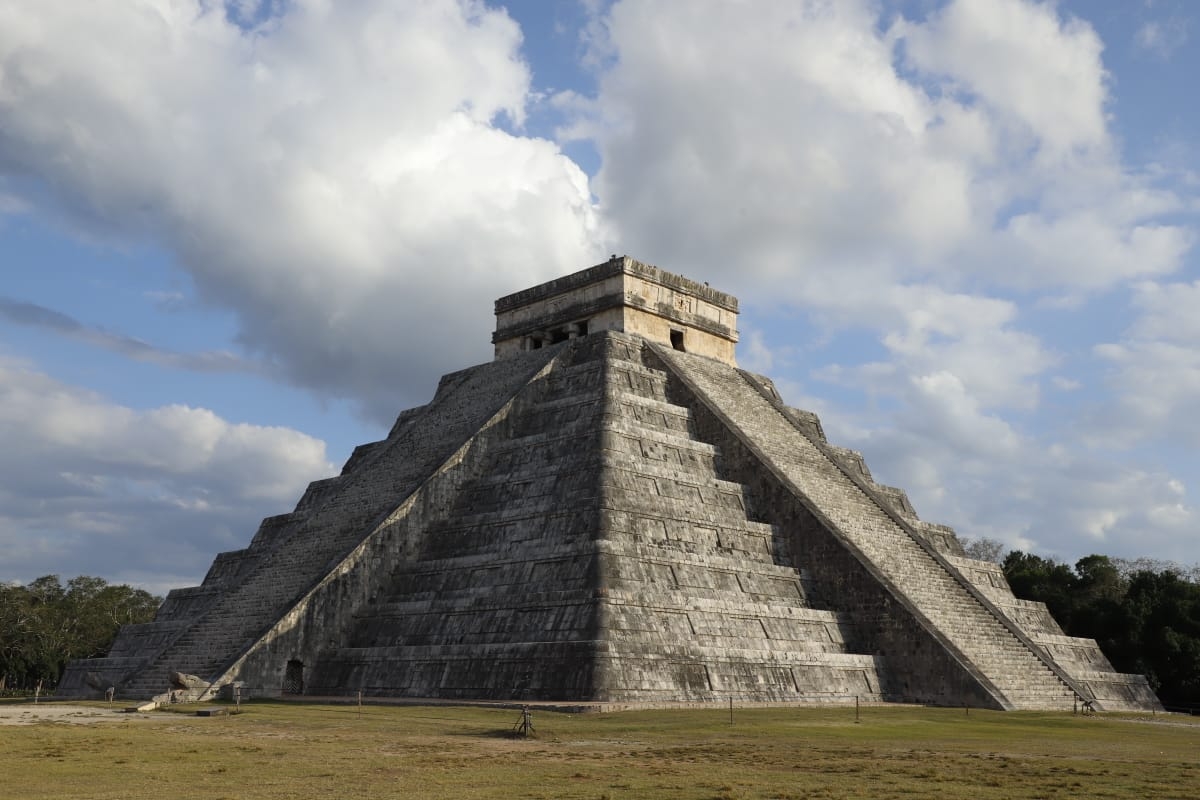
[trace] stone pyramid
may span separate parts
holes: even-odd
[[[175,689],[201,699],[239,686],[244,695],[353,695],[601,703],[898,701],[1006,709],[1070,709],[1082,701],[1103,710],[1160,708],[1144,677],[1116,673],[1093,641],[1065,636],[1043,605],[1015,599],[997,565],[966,558],[953,530],[919,520],[902,491],[875,483],[858,453],[829,445],[815,415],[785,406],[769,379],[736,369],[736,298],[624,256],[496,301],[495,361],[446,375],[429,404],[402,412],[385,440],[357,447],[339,476],[312,483],[292,512],[264,520],[247,549],[217,555],[201,586],[171,591],[153,623],[124,627],[108,657],[71,663],[58,691],[81,696],[113,685],[121,696],[147,698]]]

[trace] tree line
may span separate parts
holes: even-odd
[[[1200,709],[1200,567],[1146,559],[1128,560],[1099,555],[1086,556],[1072,565],[1013,549],[1001,557],[1002,545],[990,540],[965,541],[968,555],[999,562],[1016,597],[1043,602],[1067,635],[1095,639],[1117,671],[1144,674],[1166,708]]]
[[[48,691],[56,685],[67,663],[77,658],[106,656],[121,625],[151,621],[162,600],[148,592],[125,585],[111,585],[101,578],[82,576],[70,579],[64,587],[58,575],[47,575],[26,584],[0,584],[0,691],[31,691],[39,686]]]

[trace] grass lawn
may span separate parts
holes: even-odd
[[[1200,719],[1173,716],[1121,717],[866,706],[857,724],[853,708],[738,709],[731,727],[728,709],[651,711],[574,715],[534,710],[535,739],[511,738],[519,711],[467,707],[339,706],[253,702],[240,715],[200,718],[172,711],[157,712],[153,721],[122,720],[84,725],[53,723],[0,727],[0,798],[120,798],[124,800],[186,798],[604,798],[971,798],[1194,798],[1200,795]]]

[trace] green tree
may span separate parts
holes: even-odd
[[[63,600],[66,592],[57,575],[49,575],[38,578],[25,587],[28,597],[29,614],[26,626],[22,633],[26,654],[26,675],[22,676],[24,687],[29,688],[39,681],[56,682],[59,671],[57,653],[66,646],[68,638],[67,623],[63,613]]]
[[[975,559],[997,563],[1001,563],[1004,552],[1004,544],[997,540],[985,537],[976,538],[960,537],[960,541],[967,556]]]
[[[19,685],[29,670],[29,660],[31,653],[32,610],[28,590],[19,584],[0,585],[0,689]]]
[[[1074,614],[1074,592],[1077,578],[1070,567],[1054,560],[1018,551],[1011,551],[1005,557],[1002,563],[1003,570],[1015,595],[1021,598],[1038,600],[1046,604],[1051,613],[1061,626],[1067,629]]]
[[[1166,706],[1200,706],[1200,585],[1193,578],[1194,570],[1184,574],[1167,562],[1115,560],[1099,554],[1077,560],[1074,569],[1040,556],[1014,551],[1007,554],[1003,562],[1004,571],[1016,597],[1044,602],[1068,635],[1094,638],[1118,671],[1144,674]],[[1133,564],[1156,568],[1130,571]]]
[[[1143,571],[1134,574],[1130,580],[1124,606],[1127,634],[1122,643],[1120,659],[1145,674],[1166,704],[1189,705],[1200,704],[1200,586],[1184,580],[1174,571],[1157,572]]]
[[[67,662],[73,659],[101,656],[107,652],[122,624],[151,621],[161,601],[144,590],[122,585],[108,585],[103,579],[89,576],[75,577],[63,586],[58,576],[49,574],[26,585],[7,585],[0,588],[0,687],[31,688],[41,681],[51,686],[57,682]]]

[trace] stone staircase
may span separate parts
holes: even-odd
[[[957,657],[991,684],[1003,705],[1014,708],[1072,708],[1076,692],[1047,662],[989,609],[953,569],[922,545],[897,515],[850,477],[837,460],[816,444],[758,388],[737,370],[709,359],[677,353],[655,345],[656,354],[762,459],[764,465],[788,485],[879,575],[928,630],[947,645]]]
[[[714,700],[731,697],[747,701],[846,701],[856,696],[874,700],[882,696],[880,659],[854,653],[854,627],[846,616],[820,607],[802,571],[796,568],[787,540],[761,518],[747,486],[722,478],[720,449],[698,440],[691,410],[669,400],[669,374],[645,364],[643,343],[626,343],[608,363],[607,390],[611,412],[606,415],[602,444],[606,452],[602,504],[606,518],[604,623],[608,632],[605,656],[611,682],[622,687],[623,699],[653,702],[669,699]]]
[[[1000,564],[950,554],[947,559],[1009,619],[1015,624],[1079,684],[1085,686],[1094,701],[1094,707],[1107,711],[1132,711],[1161,710],[1162,706],[1143,675],[1116,672],[1094,639],[1068,636],[1055,621],[1044,603],[1019,599],[1014,596]]]
[[[168,689],[170,672],[183,672],[211,681],[278,621],[298,598],[317,583],[402,500],[551,357],[550,352],[526,356],[524,365],[486,365],[444,377],[434,400],[416,415],[402,416],[388,440],[357,451],[351,460],[357,462],[340,476],[314,483],[297,504],[297,519],[274,540],[259,545],[271,550],[269,558],[258,558],[253,567],[225,590],[180,636],[151,658],[119,687],[126,697],[150,697]]]

